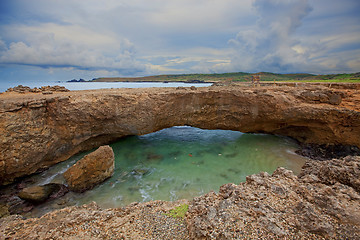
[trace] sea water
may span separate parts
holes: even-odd
[[[31,81],[20,81],[12,82],[0,81],[0,92],[5,92],[8,88],[13,87],[20,85],[27,86],[32,88],[36,87],[38,88],[42,86],[53,86],[57,85],[62,86],[70,90],[89,90],[95,89],[118,88],[139,88],[162,87],[189,87],[193,86],[200,87],[204,87],[211,86],[211,83],[194,83],[174,82],[170,82],[166,83],[162,82],[74,82],[52,81]]]
[[[245,181],[246,176],[264,171],[271,173],[278,167],[284,167],[293,171],[298,174],[306,159],[294,153],[298,146],[295,141],[284,137],[262,134],[247,134],[235,131],[215,130],[206,130],[185,126],[179,126],[166,129],[153,133],[141,136],[133,136],[124,138],[110,145],[114,149],[115,159],[115,171],[113,176],[93,189],[83,193],[69,193],[63,197],[50,203],[38,206],[31,214],[36,216],[52,209],[65,206],[86,204],[94,201],[103,208],[111,208],[124,206],[133,202],[141,202],[153,200],[166,200],[189,199],[211,191],[218,191],[220,186],[227,183],[233,183],[238,184]],[[65,170],[87,153],[83,153],[73,157],[65,162],[61,163],[38,175],[33,177],[36,185],[53,182],[60,183],[65,183],[62,174]]]

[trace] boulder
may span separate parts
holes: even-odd
[[[114,154],[112,149],[109,145],[99,147],[96,151],[95,151],[87,155],[67,170],[63,175],[70,189],[75,192],[83,192],[87,190],[91,189],[108,178],[111,177],[114,171]]]
[[[56,198],[61,196],[68,192],[67,187],[61,184],[51,183],[50,183],[40,186],[36,186],[25,188],[21,191],[19,192],[18,197],[29,202],[34,203],[41,203],[49,199],[50,198]]]

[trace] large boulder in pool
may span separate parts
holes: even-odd
[[[83,192],[87,190],[91,189],[97,185],[113,175],[114,171],[114,154],[112,148],[107,145],[106,146],[102,146],[93,152],[87,155],[81,159],[75,164],[66,171],[63,175],[71,191],[78,192]]]

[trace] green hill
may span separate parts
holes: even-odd
[[[237,81],[244,82],[251,81],[251,75],[259,75],[261,81],[278,81],[297,82],[301,81],[310,82],[360,82],[360,73],[340,74],[336,74],[318,75],[303,73],[286,74],[282,74],[266,72],[253,73],[237,72],[227,73],[203,74],[188,74],[166,75],[161,75],[141,77],[135,77],[131,78],[127,77],[122,77],[100,78],[94,79],[91,81],[98,82],[189,82],[193,83],[210,82]]]

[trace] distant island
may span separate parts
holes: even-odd
[[[73,79],[65,82],[90,82],[86,80],[85,80],[81,78],[79,80],[75,79]]]
[[[94,82],[165,82],[163,83],[172,82],[199,83],[211,83],[229,81],[247,82],[250,81],[253,75],[258,75],[261,81],[281,81],[296,82],[300,81],[313,82],[360,82],[360,72],[356,73],[345,74],[337,74],[317,75],[305,73],[286,74],[282,74],[266,72],[253,73],[237,72],[232,73],[225,73],[203,74],[187,74],[165,75],[160,75],[140,77],[107,77],[95,78],[89,81]]]

